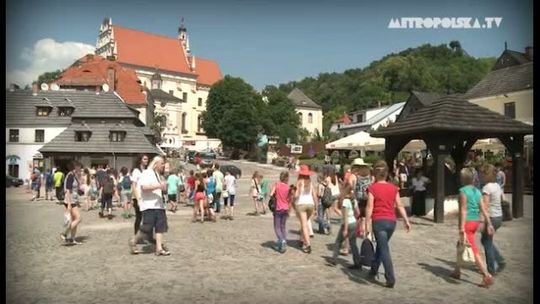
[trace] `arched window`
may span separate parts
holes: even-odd
[[[202,128],[202,119],[201,115],[198,115],[197,122],[197,131],[200,132],[201,132]]]
[[[312,113],[308,113],[308,123],[311,124],[313,123],[313,115]]]
[[[183,112],[185,113],[182,113],[181,120],[181,130],[183,133],[187,133],[186,123],[187,117],[187,113]]]

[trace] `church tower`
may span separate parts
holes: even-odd
[[[187,54],[190,54],[189,41],[188,35],[187,34],[187,30],[184,24],[184,19],[182,16],[180,26],[178,29],[178,38],[182,44]]]

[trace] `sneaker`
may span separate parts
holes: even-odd
[[[60,236],[62,240],[62,241],[66,241],[67,239],[67,235],[65,233],[61,233]]]
[[[128,242],[128,244],[130,248],[130,253],[133,254],[139,254],[140,252],[137,248],[137,247],[134,240],[130,239]]]
[[[76,245],[81,245],[84,243],[80,242],[79,242],[74,239],[72,239],[71,242],[71,244]]]
[[[282,254],[286,252],[287,248],[287,244],[286,241],[282,241],[281,246],[280,253],[282,253]]]
[[[505,268],[506,267],[506,263],[499,263],[496,273],[497,274],[501,273]]]

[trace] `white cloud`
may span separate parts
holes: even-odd
[[[11,83],[15,83],[22,87],[35,81],[40,74],[66,68],[76,60],[88,53],[94,53],[95,47],[81,42],[58,42],[49,38],[38,40],[32,48],[24,48],[21,53],[20,58],[26,63],[25,67],[7,72],[6,79],[6,87]]]

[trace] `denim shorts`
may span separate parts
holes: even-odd
[[[164,233],[168,231],[167,217],[166,214],[165,209],[148,209],[143,211],[142,212],[142,221],[140,229],[143,233],[151,234],[154,228],[156,233]]]

